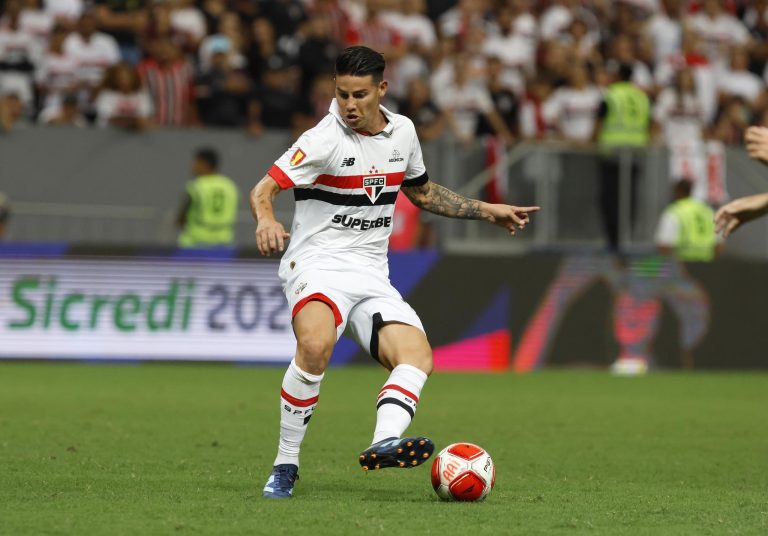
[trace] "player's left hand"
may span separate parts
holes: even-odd
[[[493,223],[506,229],[514,236],[517,229],[523,230],[530,221],[529,213],[540,211],[540,206],[520,207],[502,204],[486,204],[484,208],[487,221]]]

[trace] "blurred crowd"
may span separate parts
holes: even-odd
[[[386,105],[412,118],[423,140],[428,141],[449,130],[464,143],[488,133],[507,143],[523,139],[560,139],[575,142],[592,142],[594,124],[604,91],[619,65],[632,65],[632,81],[653,99],[654,136],[658,140],[684,132],[730,144],[739,142],[746,126],[768,119],[766,83],[768,52],[768,0],[433,0],[225,0],[0,0],[0,132],[32,124],[117,127],[140,130],[152,127],[237,127],[257,136],[264,128],[304,131],[325,114],[334,90],[332,74],[336,55],[347,45],[364,44],[384,53],[388,63],[389,92]]]

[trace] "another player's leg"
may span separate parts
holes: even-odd
[[[310,301],[295,316],[293,326],[297,341],[297,349],[295,357],[289,366],[282,383],[280,402],[281,406],[280,435],[278,450],[273,469],[263,491],[263,496],[271,498],[291,498],[295,482],[298,478],[299,456],[300,447],[305,435],[307,426],[319,399],[320,383],[336,340],[336,330],[333,312],[326,304],[318,301]]]
[[[411,467],[419,465],[428,459],[434,450],[434,446],[431,440],[423,436],[401,437],[414,417],[423,386],[432,370],[432,352],[424,332],[413,326],[400,323],[387,323],[378,330],[377,348],[371,348],[379,354],[374,356],[392,372],[377,396],[377,418],[372,445],[360,455],[360,464],[365,470],[392,467]]]

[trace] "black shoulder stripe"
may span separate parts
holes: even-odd
[[[295,188],[293,191],[295,201],[316,200],[335,205],[348,206],[377,206],[394,204],[397,198],[398,192],[387,192],[381,193],[374,204],[366,195],[341,194],[325,190],[310,188]]]
[[[402,182],[402,187],[406,187],[421,186],[427,183],[429,179],[427,172],[426,172],[419,176],[412,179],[407,179]]]

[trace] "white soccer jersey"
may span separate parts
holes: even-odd
[[[412,120],[379,107],[389,122],[381,133],[371,136],[360,133],[344,124],[335,98],[326,117],[300,137],[292,147],[277,160],[268,173],[284,189],[293,188],[296,204],[290,242],[280,267],[280,276],[285,281],[290,272],[308,267],[337,269],[346,266],[380,269],[388,273],[387,252],[395,201],[401,186],[418,186],[428,181],[419,143]]]

